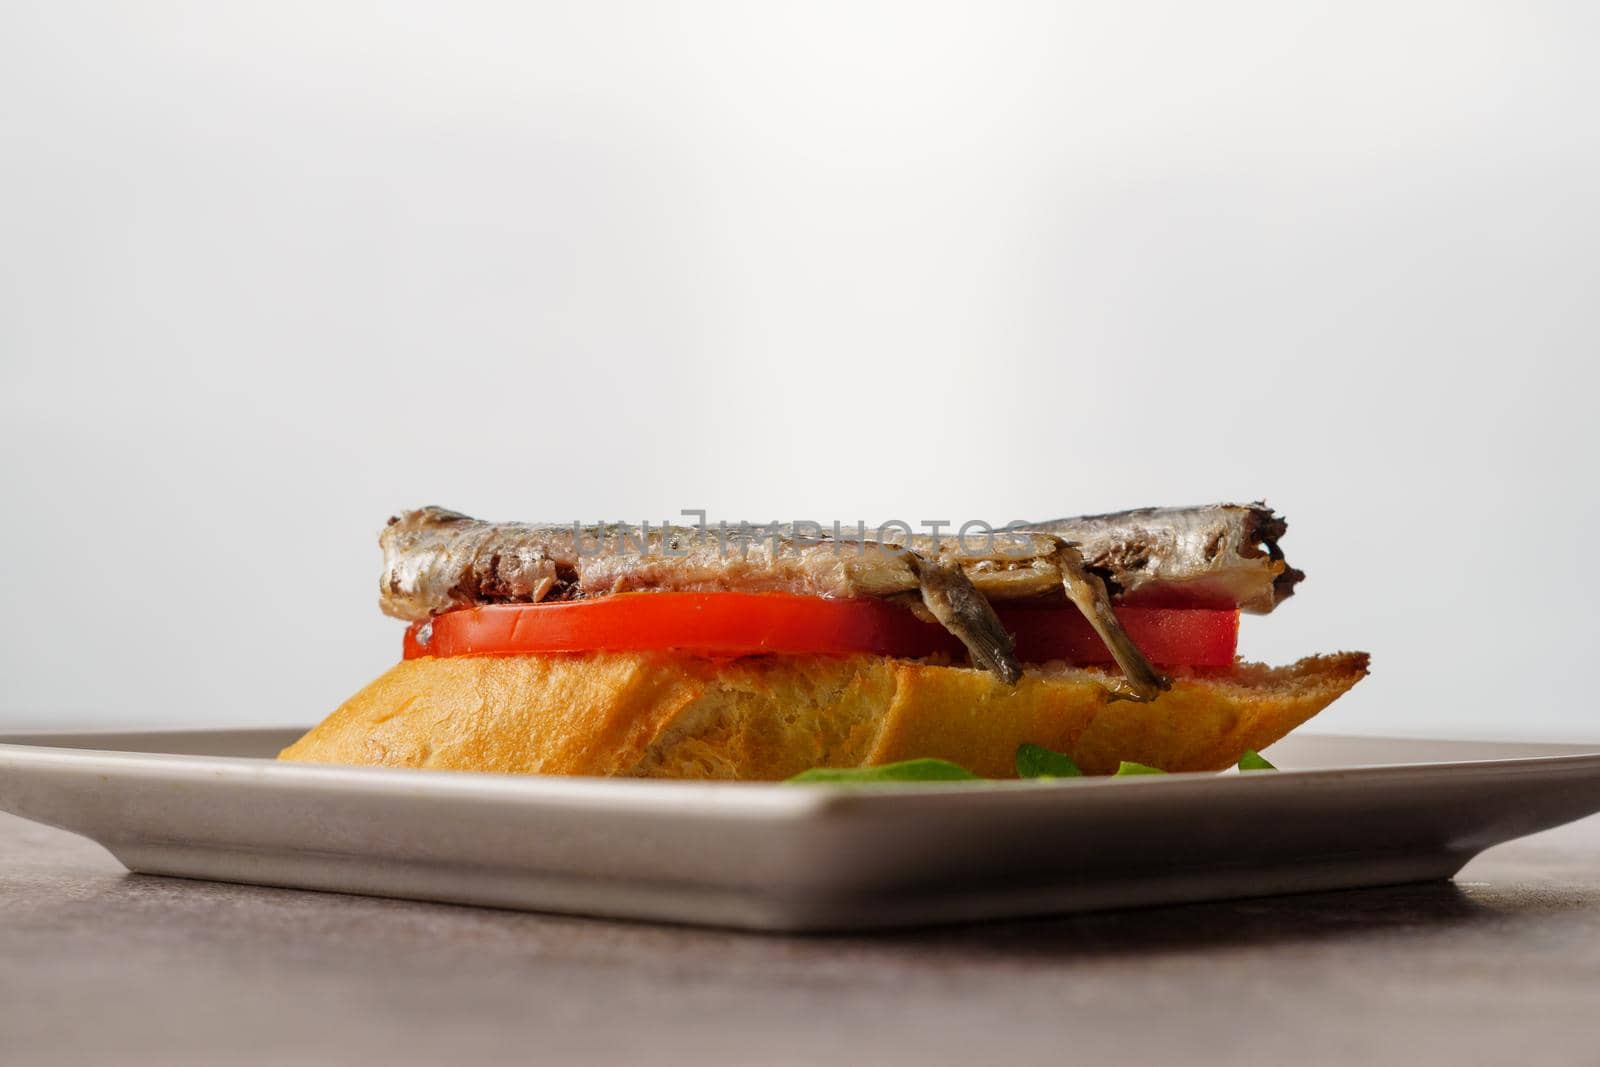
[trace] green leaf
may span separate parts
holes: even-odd
[[[1238,762],[1238,767],[1241,772],[1266,771],[1274,771],[1278,769],[1258,753],[1253,750],[1245,750]]]
[[[856,768],[813,768],[788,779],[789,783],[806,784],[867,784],[889,782],[975,781],[981,779],[957,764],[941,759],[923,758],[876,766]]]
[[[1015,762],[1018,775],[1022,778],[1047,779],[1075,777],[1082,777],[1082,772],[1069,756],[1037,744],[1023,743],[1016,749]]]
[[[1165,774],[1166,772],[1158,768],[1131,761],[1122,761],[1114,775],[1119,776],[1159,774]]]

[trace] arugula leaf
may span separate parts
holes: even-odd
[[[856,768],[813,768],[791,777],[787,782],[799,784],[866,784],[886,782],[973,781],[982,779],[956,764],[942,759],[922,758],[875,766]]]
[[[1122,761],[1113,775],[1117,776],[1163,774],[1167,773],[1158,768],[1131,761]]]
[[[875,766],[854,768],[815,768],[799,773],[786,781],[797,784],[862,784],[916,782],[978,781],[985,780],[951,761],[933,758],[922,758]],[[1082,776],[1082,772],[1068,755],[1034,744],[1019,745],[1015,758],[1019,777],[1037,780],[1047,780]],[[1114,774],[1118,776],[1161,774],[1167,773],[1159,768],[1124,760]]]
[[[1016,749],[1015,764],[1019,778],[1047,779],[1081,777],[1082,772],[1069,756],[1037,744],[1023,743]]]
[[[1274,771],[1278,769],[1258,753],[1253,750],[1246,750],[1241,756],[1238,762],[1238,769],[1242,772],[1265,771]]]

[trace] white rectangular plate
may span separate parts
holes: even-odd
[[[298,730],[17,735],[0,742],[0,809],[89,836],[134,872],[537,910],[787,931],[840,930],[953,922],[1448,878],[1485,847],[1600,810],[1600,753],[1574,746],[1409,741],[1307,736],[1284,740],[1272,753],[1285,771],[1266,773],[842,788],[509,776],[285,764],[270,759]]]

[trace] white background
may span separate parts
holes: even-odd
[[[1244,652],[1271,661],[1350,646],[1374,653],[1374,675],[1317,722],[1320,729],[1596,739],[1594,557],[1600,157],[1596,8],[1582,3],[1218,4],[96,4],[9,2],[0,7],[0,567],[0,728],[314,721],[397,656],[400,627],[376,612],[376,531],[390,512],[430,501],[498,518],[659,520],[689,506],[749,519],[1036,518],[1137,505],[1264,497],[1291,518],[1288,556],[1311,576],[1279,614],[1246,622]]]

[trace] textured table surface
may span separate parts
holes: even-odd
[[[879,936],[789,938],[589,920],[129,875],[90,841],[0,814],[0,1064],[587,1062],[877,1064],[1044,1062],[1600,1064],[1600,818],[1499,847],[1473,862],[1456,882],[1133,911]]]

